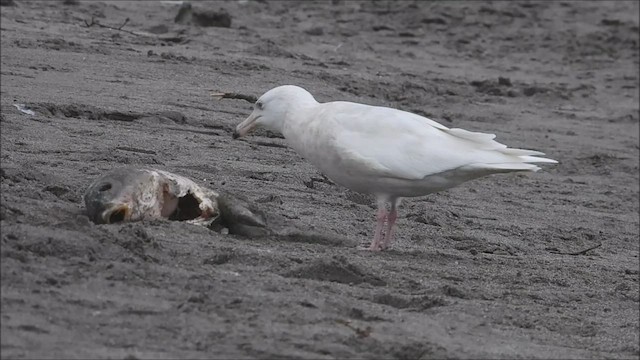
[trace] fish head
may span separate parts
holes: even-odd
[[[132,168],[120,168],[106,174],[94,181],[89,187],[85,193],[84,197],[87,213],[93,222],[100,224],[107,224],[121,222],[140,220],[141,210],[140,212],[138,198],[148,199],[149,202],[155,201],[157,189],[155,187],[155,182],[152,174],[144,170]]]
[[[85,192],[84,199],[88,215],[92,221],[98,224],[106,224],[163,218],[181,221],[193,220],[195,223],[204,224],[215,219],[218,215],[218,211],[216,199],[218,194],[208,189],[199,186],[187,178],[161,170],[125,167],[113,170],[94,181]]]

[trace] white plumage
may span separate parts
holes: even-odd
[[[336,183],[358,192],[374,194],[378,201],[377,226],[370,250],[381,250],[387,247],[392,239],[399,201],[403,197],[422,196],[456,186],[463,182],[490,174],[520,171],[536,171],[541,169],[532,163],[558,163],[551,159],[540,157],[543,153],[536,151],[510,148],[494,140],[495,135],[448,128],[430,119],[404,111],[343,101],[318,103],[309,92],[297,86],[285,85],[270,90],[259,98],[251,115],[237,126],[234,137],[244,136],[256,126],[262,126],[282,134],[293,149]]]

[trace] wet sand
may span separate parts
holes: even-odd
[[[638,2],[305,2],[219,2],[194,4],[194,11],[220,12],[218,27],[200,27],[194,18],[174,23],[180,5],[160,2],[15,1],[16,6],[1,6],[1,327],[1,358],[397,358],[639,358],[639,236]],[[514,147],[540,150],[561,163],[530,175],[497,175],[470,182],[448,191],[402,202],[393,249],[379,253],[362,251],[373,235],[375,204],[372,198],[335,185],[286,146],[285,139],[263,130],[241,140],[231,140],[233,128],[251,112],[251,104],[242,100],[213,100],[210,91],[226,91],[257,96],[276,85],[303,85],[320,101],[347,100],[402,109],[424,115],[449,126],[497,134],[497,140]],[[93,180],[108,170],[125,165],[153,166],[183,175],[211,188],[242,196],[301,231],[296,235],[253,238],[221,234],[184,222],[153,221],[95,226],[84,213],[83,192]],[[20,104],[36,113],[30,116],[14,106]]]

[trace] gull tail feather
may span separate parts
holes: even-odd
[[[533,150],[521,149],[509,148],[496,150],[500,153],[514,157],[517,162],[528,163],[559,163],[555,160],[551,159],[537,156],[541,156],[546,154],[545,153]],[[510,163],[509,161],[505,161],[505,163]]]
[[[557,163],[556,160],[538,156],[546,155],[542,152],[525,149],[509,148],[505,145],[495,140],[496,135],[487,133],[475,132],[457,128],[443,130],[449,134],[456,137],[473,143],[478,150],[484,150],[483,154],[479,162],[465,166],[463,170],[482,173],[498,173],[518,171],[537,171],[541,168],[532,163]]]
[[[513,162],[534,163],[557,163],[557,161],[551,159],[535,157],[537,156],[546,155],[542,152],[525,149],[509,148],[505,145],[495,140],[496,135],[487,133],[473,132],[458,128],[447,129],[448,133],[459,138],[479,144],[481,149],[486,150],[493,150],[505,155],[515,158]],[[511,161],[504,161],[504,163],[511,163]]]
[[[544,155],[546,154],[538,151],[522,149],[509,148],[505,148],[507,149],[500,150],[501,153],[509,155],[521,156],[528,155]]]
[[[519,156],[519,157],[523,162],[528,163],[551,163],[555,164],[559,162],[557,161],[552,159],[539,157],[533,156]]]
[[[506,173],[511,172],[526,171],[535,172],[541,169],[541,168],[533,164],[526,163],[520,162],[514,162],[512,163],[480,163],[467,165],[462,168],[462,170],[469,171],[475,173],[479,175],[485,175],[497,173]]]
[[[544,155],[544,153],[532,150],[506,148],[494,150],[504,156],[500,160],[496,159],[493,161],[482,163],[476,163],[465,166],[464,170],[485,174],[514,172],[525,171],[535,172],[541,169],[541,168],[533,163],[557,163],[557,161],[552,159],[534,156],[537,155]]]
[[[497,136],[494,134],[484,133],[478,132],[474,132],[459,128],[452,128],[447,130],[447,132],[452,135],[457,137],[476,142],[489,142]]]

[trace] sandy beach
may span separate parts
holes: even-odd
[[[420,359],[443,358],[639,359],[639,291],[639,4],[634,1],[497,2],[347,1],[241,1],[197,2],[176,24],[180,1],[4,1],[1,10],[1,173],[1,357],[6,359],[65,358],[141,359],[145,358]],[[233,141],[233,128],[253,111],[249,101],[211,98],[210,92],[231,92],[255,96],[284,83],[305,87],[321,102],[343,100],[390,107],[421,114],[447,126],[497,134],[497,140],[512,147],[539,150],[560,162],[533,174],[493,175],[427,197],[406,199],[400,208],[395,241],[388,252],[364,252],[374,233],[375,198],[337,186],[288,147],[282,136],[263,130]],[[103,225],[93,224],[84,212],[83,192],[99,175],[121,166],[152,166],[186,176],[203,186],[243,197],[297,230],[297,234],[250,237],[222,234],[188,223],[160,220]]]

